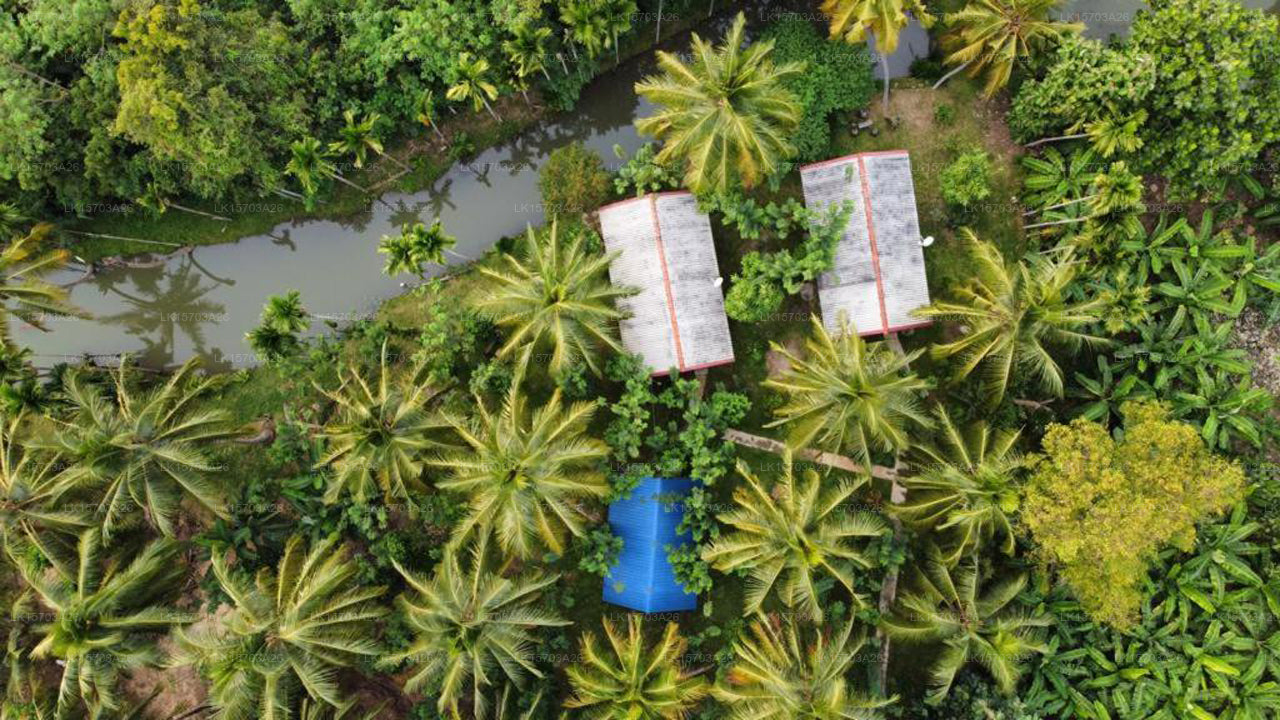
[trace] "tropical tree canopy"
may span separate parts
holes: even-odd
[[[504,254],[496,267],[482,265],[477,270],[489,280],[489,290],[478,302],[479,310],[491,315],[495,323],[507,330],[507,339],[497,355],[507,358],[526,346],[549,351],[548,368],[554,376],[560,376],[583,362],[594,374],[599,374],[599,354],[604,348],[616,353],[624,352],[617,337],[616,324],[623,314],[614,307],[617,300],[630,294],[631,290],[611,285],[606,272],[613,256],[594,253],[587,248],[587,230],[576,230],[567,243],[559,236],[558,224],[554,221],[549,232],[536,233],[530,226],[523,250],[519,255]]]
[[[893,701],[874,700],[856,691],[849,680],[850,671],[864,645],[864,637],[853,632],[854,622],[845,622],[835,631],[819,626],[811,631],[793,619],[781,620],[776,617],[753,620],[747,633],[733,644],[733,662],[724,680],[713,689],[714,697],[729,706],[731,720],[877,720],[883,716],[877,710]]]
[[[58,454],[65,466],[55,479],[58,497],[72,493],[85,495],[97,504],[96,514],[106,537],[128,525],[141,510],[147,522],[169,537],[175,534],[174,524],[181,500],[186,495],[218,515],[226,517],[224,492],[212,478],[219,470],[206,445],[235,436],[227,411],[197,403],[214,381],[210,378],[193,379],[199,359],[190,360],[163,383],[151,389],[138,389],[124,357],[112,377],[114,383],[110,393],[78,369],[67,372],[62,389],[72,412],[66,419],[52,418],[53,431],[32,439],[31,446]]]
[[[1046,652],[1042,629],[1052,624],[1052,617],[1022,609],[1016,601],[1026,584],[1026,575],[1019,574],[982,585],[977,556],[964,559],[954,569],[948,567],[935,547],[931,547],[911,589],[899,595],[892,613],[883,618],[882,626],[893,641],[939,646],[930,670],[932,688],[929,697],[936,701],[948,693],[958,671],[970,662],[976,662],[990,674],[1002,692],[1012,693],[1023,670],[1022,662],[1029,654]]]
[[[828,16],[831,37],[842,37],[847,43],[865,43],[868,30],[875,35],[877,46],[877,51],[883,55],[891,55],[896,52],[900,34],[913,17],[925,27],[930,27],[935,19],[928,11],[923,0],[823,0],[821,11]]]
[[[1019,432],[994,429],[983,421],[976,421],[964,429],[957,427],[944,407],[938,406],[936,410],[936,442],[921,444],[912,448],[908,461],[914,472],[898,480],[907,490],[906,500],[891,507],[893,512],[910,524],[931,529],[943,535],[947,543],[944,561],[953,565],[964,556],[980,550],[994,539],[999,539],[1002,552],[1011,556],[1015,548],[1014,518],[1019,506],[1021,482],[1032,460],[1016,451]]]
[[[526,351],[500,410],[490,410],[478,395],[470,417],[446,412],[443,422],[455,432],[460,445],[426,460],[429,465],[450,472],[435,485],[445,490],[467,494],[468,512],[454,532],[459,542],[475,535],[495,537],[502,550],[523,559],[533,558],[544,547],[558,554],[564,552],[563,533],[582,536],[587,528],[584,503],[605,498],[610,490],[598,463],[608,455],[608,446],[588,434],[587,429],[596,408],[594,403],[579,402],[566,406],[558,388],[547,402],[533,410],[523,381],[530,354]]]
[[[956,12],[946,14],[945,21],[950,31],[943,42],[952,50],[944,59],[948,64],[967,65],[971,76],[986,72],[985,94],[989,97],[1007,84],[1015,64],[1038,50],[1044,49],[1064,34],[1083,31],[1083,23],[1064,23],[1050,19],[1048,15],[1060,5],[1060,0],[974,0]]]
[[[534,658],[540,629],[572,624],[554,612],[539,607],[542,591],[556,583],[559,576],[528,573],[507,577],[488,565],[488,541],[484,537],[470,547],[468,567],[460,563],[461,550],[446,554],[430,579],[422,578],[396,565],[413,592],[396,598],[415,637],[409,647],[384,659],[385,664],[395,666],[407,661],[411,666],[406,690],[428,689],[438,693],[438,711],[457,715],[461,706],[469,706],[476,719],[488,719],[491,704],[488,691],[505,680],[522,686],[527,676],[542,677]]]
[[[105,558],[99,530],[92,528],[80,533],[75,564],[70,573],[55,565],[52,574],[29,562],[17,562],[18,571],[42,604],[51,611],[49,621],[36,624],[35,631],[41,640],[29,653],[34,660],[55,660],[62,671],[57,703],[58,717],[98,717],[122,709],[122,699],[116,687],[123,671],[158,664],[162,658],[155,646],[154,636],[195,618],[170,606],[178,582],[187,571],[180,559],[178,543],[167,539],[156,540],[126,557]]]
[[[303,537],[295,535],[288,540],[276,571],[263,566],[251,580],[230,567],[222,553],[213,553],[210,566],[223,592],[230,598],[230,612],[216,621],[179,631],[180,650],[174,664],[196,666],[210,681],[209,699],[224,720],[284,720],[291,717],[299,689],[311,698],[337,707],[345,703],[337,683],[337,670],[378,654],[374,622],[387,612],[377,601],[386,588],[357,582],[358,567],[334,535],[311,544],[309,550]]]
[[[18,413],[0,428],[0,538],[7,546],[16,541],[27,542],[38,548],[44,557],[66,574],[72,574],[67,542],[95,524],[89,512],[70,504],[59,506],[52,502],[56,495],[57,455],[44,455],[24,449],[21,440],[28,428],[24,414]]]
[[[1084,301],[1072,301],[1067,292],[1079,268],[1069,257],[1057,260],[1035,255],[1013,267],[1006,264],[999,250],[991,243],[981,241],[967,228],[964,232],[978,266],[974,279],[957,291],[956,301],[937,301],[917,311],[918,316],[961,323],[964,333],[959,339],[932,347],[934,357],[958,356],[961,362],[955,373],[958,380],[967,377],[980,363],[985,365],[985,383],[992,405],[999,402],[1018,372],[1030,375],[1037,385],[1056,397],[1064,395],[1064,376],[1053,352],[1060,349],[1074,354],[1083,346],[1100,347],[1108,342],[1085,329],[1101,320],[1106,299],[1100,296]]]
[[[781,392],[787,401],[773,412],[776,419],[766,427],[784,426],[788,431],[787,440],[792,449],[814,446],[835,453],[850,452],[869,468],[873,452],[899,452],[909,445],[908,430],[915,424],[927,425],[930,420],[919,404],[921,396],[931,383],[909,372],[909,364],[923,352],[918,350],[904,356],[896,355],[885,342],[867,344],[846,321],[835,338],[815,316],[803,358],[778,343],[771,343],[771,348],[788,362],[789,368],[779,376],[766,381],[764,385]]]
[[[653,136],[665,143],[654,160],[660,165],[684,167],[684,185],[698,195],[723,193],[735,187],[751,187],[779,172],[795,151],[789,136],[798,127],[803,107],[783,83],[784,79],[803,71],[803,65],[795,62],[777,66],[771,60],[773,40],[754,43],[744,48],[745,16],[740,13],[720,46],[715,47],[694,33],[689,63],[663,50],[657,53],[660,73],[635,84],[636,93],[659,106],[656,114],[636,121],[640,133]]]
[[[593,632],[584,633],[581,644],[581,661],[569,667],[567,673],[575,695],[564,703],[566,708],[583,708],[578,716],[588,720],[683,720],[709,691],[707,680],[693,675],[682,665],[688,643],[679,635],[677,622],[669,622],[657,643],[651,646],[645,642],[641,615],[629,614],[624,635],[607,617],[602,621],[608,648],[602,648]]]
[[[783,457],[782,471],[771,488],[767,488],[742,460],[736,467],[743,481],[733,492],[734,508],[717,518],[731,529],[706,547],[702,558],[716,569],[726,573],[745,568],[749,578],[746,585],[745,610],[750,613],[759,611],[768,595],[775,590],[782,603],[816,621],[823,619],[824,611],[814,588],[822,578],[832,578],[850,593],[857,604],[865,602],[855,590],[855,573],[873,568],[874,560],[855,542],[884,535],[889,528],[881,518],[866,511],[856,511],[845,505],[865,480],[851,481],[822,480],[812,467],[805,470],[798,482],[794,475],[790,453]]]
[[[346,492],[358,502],[364,502],[380,490],[385,498],[408,499],[412,489],[422,489],[423,452],[439,445],[428,438],[428,432],[441,424],[427,415],[426,406],[435,393],[429,385],[416,383],[411,376],[395,378],[387,360],[387,347],[385,341],[381,351],[378,376],[371,386],[358,366],[344,365],[339,370],[340,385],[332,390],[316,388],[337,405],[335,417],[324,429],[322,435],[329,443],[328,451],[316,465],[332,469],[324,501],[334,503]]]
[[[1080,418],[1067,425],[1051,425],[1043,438],[1044,455],[1027,484],[1022,517],[1034,540],[1056,564],[1061,578],[1070,586],[1092,618],[1126,629],[1137,616],[1150,565],[1156,552],[1167,544],[1189,551],[1194,543],[1197,523],[1238,503],[1246,484],[1240,465],[1213,455],[1194,426],[1171,419],[1168,407],[1151,401],[1130,401],[1121,406],[1125,431],[1118,441],[1105,426]]]

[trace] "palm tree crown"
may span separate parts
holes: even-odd
[[[606,445],[586,433],[596,406],[592,403],[576,403],[565,408],[558,388],[549,401],[531,412],[522,380],[530,354],[526,351],[499,412],[491,411],[477,395],[474,415],[466,418],[446,413],[445,423],[454,430],[462,445],[427,461],[430,466],[450,470],[450,476],[436,483],[439,488],[469,495],[469,513],[454,531],[458,542],[475,535],[496,537],[503,551],[525,559],[531,558],[543,546],[562,554],[564,529],[579,537],[585,532],[583,501],[606,497],[609,487],[597,464],[609,453]]]
[[[931,547],[914,590],[899,596],[894,612],[881,621],[890,639],[910,643],[942,644],[931,668],[931,700],[939,700],[947,694],[957,672],[970,661],[976,661],[989,672],[1003,693],[1013,693],[1021,671],[1020,662],[1027,654],[1046,651],[1040,639],[1040,629],[1053,622],[1049,616],[1028,613],[1011,604],[1026,585],[1025,573],[995,582],[983,592],[979,589],[980,577],[977,556],[970,556],[952,569],[947,567],[936,547]]]
[[[383,272],[390,276],[402,273],[409,273],[422,277],[425,271],[425,265],[432,264],[443,265],[446,261],[445,255],[456,243],[456,238],[444,230],[441,220],[437,217],[429,228],[421,222],[404,226],[400,234],[384,236],[377,251],[388,256]]]
[[[735,186],[751,187],[779,171],[783,162],[795,153],[788,135],[797,127],[803,110],[795,97],[781,82],[803,70],[803,65],[795,62],[776,67],[771,60],[773,41],[765,41],[743,47],[745,18],[740,12],[722,45],[716,48],[694,33],[691,62],[687,63],[673,54],[658,51],[658,62],[661,73],[636,84],[636,92],[660,107],[655,115],[637,120],[638,131],[665,141],[655,160],[660,165],[684,167],[686,187],[699,195],[721,193]]]
[[[480,310],[492,316],[495,323],[509,331],[507,341],[498,352],[499,357],[510,356],[525,346],[550,349],[549,371],[559,377],[578,362],[585,363],[594,373],[599,374],[598,354],[602,347],[620,354],[623,350],[616,336],[616,324],[623,314],[615,308],[615,300],[632,294],[631,290],[611,285],[606,272],[612,256],[591,254],[586,247],[586,230],[578,231],[569,243],[560,242],[557,223],[553,222],[549,233],[536,233],[530,227],[522,257],[504,253],[499,267],[480,266],[479,271],[490,280],[490,287],[478,304]]]
[[[682,720],[708,691],[707,681],[686,672],[680,665],[688,643],[678,633],[678,623],[668,623],[659,641],[650,648],[644,642],[641,617],[632,613],[628,618],[626,634],[621,634],[606,616],[603,622],[608,649],[601,649],[593,632],[584,633],[582,641],[582,660],[568,669],[567,673],[575,695],[564,703],[566,708],[585,708],[579,716],[587,720]]]
[[[113,375],[114,387],[110,394],[79,371],[68,371],[63,390],[74,413],[69,419],[55,419],[52,436],[31,441],[35,447],[56,452],[70,464],[57,475],[58,494],[85,491],[99,499],[97,514],[102,522],[103,534],[109,536],[141,509],[147,521],[167,536],[172,536],[179,504],[184,494],[220,516],[225,516],[223,493],[211,477],[218,469],[204,446],[235,435],[226,410],[197,407],[199,397],[211,386],[212,379],[191,380],[199,360],[189,360],[161,386],[140,392],[132,385],[128,362],[123,359]]]
[[[853,632],[853,621],[832,632],[824,630],[802,631],[795,620],[779,621],[775,618],[755,620],[751,625],[749,635],[734,642],[734,660],[726,678],[713,689],[714,697],[730,706],[730,720],[878,720],[882,715],[876,710],[889,702],[872,700],[854,691],[848,679],[849,671],[863,646],[864,638]]]
[[[973,248],[978,267],[976,275],[969,285],[959,290],[957,302],[936,302],[917,311],[918,316],[954,321],[964,325],[962,338],[933,347],[935,357],[957,355],[962,359],[956,378],[965,378],[980,364],[987,363],[987,387],[993,404],[1001,400],[1016,371],[1030,372],[1042,388],[1058,397],[1062,396],[1064,387],[1062,370],[1046,345],[1052,345],[1074,353],[1082,346],[1104,344],[1107,340],[1084,332],[1084,328],[1099,321],[1104,299],[1100,296],[1084,302],[1072,302],[1066,294],[1077,273],[1077,266],[1069,258],[1053,260],[1038,255],[1013,267],[1006,265],[998,249],[992,244],[980,241],[966,228],[964,235]]]
[[[155,665],[161,660],[154,645],[154,635],[195,619],[166,605],[186,569],[180,560],[177,543],[166,539],[156,540],[132,555],[127,563],[114,559],[104,561],[98,529],[85,530],[79,537],[76,566],[69,573],[55,565],[53,574],[24,561],[17,563],[21,575],[52,614],[53,619],[34,628],[42,640],[29,653],[33,659],[55,659],[61,667],[62,678],[57,701],[58,717],[71,717],[83,705],[91,712],[80,717],[100,717],[120,708],[116,687],[121,670]]]
[[[379,488],[386,499],[408,499],[410,489],[421,488],[422,452],[434,445],[425,434],[438,424],[428,418],[424,408],[435,392],[427,385],[415,383],[408,379],[395,380],[387,362],[387,348],[384,342],[376,383],[371,387],[359,368],[345,365],[338,370],[341,383],[335,390],[317,389],[337,405],[336,418],[325,427],[323,435],[329,442],[329,452],[316,464],[331,467],[332,472],[325,498],[326,503],[336,502],[345,490],[358,502],[366,502]]]
[[[930,386],[928,382],[909,372],[909,365],[922,351],[899,357],[884,342],[868,344],[843,320],[842,329],[834,339],[817,317],[812,319],[812,334],[805,342],[806,354],[803,359],[776,343],[770,345],[787,360],[791,367],[778,377],[767,380],[764,384],[783,393],[787,402],[775,410],[775,420],[767,427],[784,426],[788,427],[788,444],[793,448],[816,446],[834,453],[852,452],[868,467],[874,451],[898,452],[909,445],[907,430],[912,423],[928,424],[927,416],[920,407],[920,394]]]
[[[357,121],[353,110],[348,109],[344,113],[344,125],[339,131],[339,140],[329,144],[334,153],[351,155],[354,159],[353,165],[357,168],[363,167],[368,151],[372,150],[378,154],[383,154],[383,145],[375,134],[376,126],[380,118],[378,113],[367,113],[361,120]]]
[[[846,42],[858,44],[865,42],[868,30],[875,35],[877,45],[877,52],[883,56],[892,55],[897,49],[900,34],[914,16],[925,27],[930,26],[934,19],[928,12],[923,0],[824,0],[820,10],[828,16],[831,37],[842,37]]]
[[[220,553],[215,553],[210,564],[219,584],[232,602],[231,612],[209,627],[195,627],[179,632],[181,651],[176,664],[193,664],[210,679],[210,700],[218,709],[221,720],[283,720],[290,718],[299,687],[311,698],[339,707],[344,702],[336,682],[336,670],[377,654],[373,623],[387,612],[377,601],[386,588],[356,583],[358,567],[337,544],[336,534],[313,544],[308,552],[300,535],[288,539],[276,573],[262,567],[251,582],[233,573]]]
[[[1049,19],[1049,13],[1060,4],[1060,0],[972,0],[958,12],[946,14],[946,22],[950,31],[944,43],[955,49],[944,59],[946,63],[967,65],[972,76],[986,70],[985,92],[989,97],[1007,84],[1016,62],[1067,33],[1082,31],[1082,23],[1064,23]]]
[[[24,429],[24,416],[20,412],[0,428],[0,540],[7,544],[20,539],[37,547],[45,558],[65,574],[72,574],[69,558],[67,536],[73,537],[94,524],[88,513],[73,506],[60,508],[54,504],[57,455],[41,455],[23,448],[19,438]]]
[[[0,309],[5,315],[15,317],[40,330],[46,330],[45,316],[79,315],[84,314],[69,303],[65,289],[41,279],[46,275],[63,267],[70,255],[64,250],[41,252],[38,247],[54,227],[46,222],[33,227],[26,235],[16,236],[0,253]],[[0,345],[12,346],[7,318],[0,318]]]
[[[1011,517],[1018,510],[1021,473],[1030,466],[1030,460],[1015,450],[1019,432],[995,430],[980,420],[964,430],[957,428],[944,408],[940,406],[936,410],[937,443],[913,447],[909,461],[915,473],[900,480],[908,492],[905,501],[893,507],[894,512],[908,522],[919,527],[931,528],[947,535],[951,546],[944,560],[951,565],[996,537],[1003,538],[1001,549],[1007,554],[1013,554],[1015,541]]]
[[[396,566],[414,593],[398,597],[398,603],[416,636],[408,649],[385,658],[385,663],[395,665],[407,660],[413,665],[405,688],[411,692],[439,684],[438,710],[458,717],[459,707],[469,703],[475,718],[488,718],[490,702],[486,690],[505,679],[520,686],[528,675],[542,676],[535,663],[534,652],[540,628],[565,626],[572,623],[538,606],[542,591],[558,581],[558,575],[527,574],[509,578],[487,567],[487,541],[482,539],[470,549],[470,567],[464,570],[459,561],[459,552],[447,552],[429,581]]]
[[[772,489],[768,491],[745,463],[739,461],[737,468],[744,482],[733,490],[734,509],[719,515],[719,521],[734,530],[717,538],[703,553],[704,560],[723,573],[746,567],[749,577],[744,604],[747,612],[758,612],[767,596],[776,587],[780,600],[788,607],[797,608],[817,621],[824,616],[815,588],[817,581],[828,576],[836,579],[860,605],[864,601],[854,590],[854,572],[872,567],[873,561],[853,541],[887,533],[887,523],[869,512],[852,510],[844,505],[865,480],[850,482],[821,481],[815,470],[807,469],[798,483],[794,477],[790,453],[784,455],[783,472]]]

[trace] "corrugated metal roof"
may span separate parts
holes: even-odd
[[[687,191],[649,195],[605,206],[598,211],[605,248],[621,253],[610,265],[610,278],[614,284],[636,287],[641,292],[618,303],[629,316],[621,322],[621,339],[628,351],[639,354],[658,375],[673,367],[683,372],[732,362],[734,358],[722,291],[714,282],[720,277],[709,218],[698,210],[695,198]]]
[[[684,515],[683,501],[694,483],[690,478],[642,478],[629,498],[613,502],[608,509],[608,520],[615,536],[623,538],[624,544],[618,560],[604,580],[603,599],[608,602],[645,613],[693,610],[697,609],[697,595],[686,592],[678,581],[668,560],[666,546],[675,547],[692,543],[688,533],[678,534],[677,529]]]
[[[819,295],[824,325],[832,332],[839,331],[839,315],[843,311],[861,336],[901,331],[929,324],[911,315],[912,311],[930,303],[909,155],[906,151],[887,151],[846,156],[802,167],[800,173],[807,206],[822,213],[831,205],[850,200],[853,211],[837,249],[833,269],[819,278]]]

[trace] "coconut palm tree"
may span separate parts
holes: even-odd
[[[402,273],[410,273],[422,278],[427,264],[442,265],[446,263],[445,254],[456,245],[456,238],[445,231],[438,217],[429,228],[422,223],[404,226],[399,235],[382,237],[378,252],[387,255],[384,271],[387,275],[392,276]]]
[[[511,38],[503,42],[502,47],[510,62],[515,66],[518,77],[522,80],[535,73],[541,73],[547,81],[551,80],[545,65],[552,30],[547,27],[535,25],[531,22],[526,22],[515,27]]]
[[[889,115],[889,98],[890,80],[887,58],[897,50],[900,34],[913,17],[925,28],[931,27],[935,18],[928,12],[923,0],[823,0],[820,9],[829,19],[830,37],[842,37],[847,43],[858,44],[866,42],[868,32],[873,33],[876,40],[876,50],[881,62],[884,85],[882,105],[885,115]]]
[[[15,563],[22,577],[48,612],[49,621],[36,623],[34,630],[40,640],[29,652],[33,661],[54,660],[62,673],[56,708],[59,717],[103,717],[122,708],[116,687],[123,670],[157,665],[161,658],[155,646],[155,637],[195,618],[168,605],[187,567],[180,561],[178,544],[168,539],[155,540],[126,558],[103,559],[101,535],[95,527],[82,532],[77,543],[76,564],[69,573],[55,565],[51,573],[29,562]]]
[[[445,138],[443,134],[436,123],[436,112],[435,95],[434,91],[426,90],[420,97],[418,105],[418,112],[416,116],[417,121],[429,128],[436,134],[437,138],[443,141]]]
[[[908,430],[912,424],[928,424],[928,418],[920,406],[920,396],[929,386],[928,382],[909,372],[909,364],[923,352],[918,350],[904,356],[894,353],[885,342],[867,344],[842,317],[839,334],[833,338],[818,318],[813,317],[811,334],[805,343],[804,358],[775,343],[770,347],[785,358],[790,367],[778,377],[767,380],[765,385],[782,393],[787,401],[775,410],[775,420],[766,427],[785,426],[788,430],[788,443],[793,449],[815,446],[834,453],[852,452],[865,466],[870,467],[872,452],[898,452],[909,445]]]
[[[586,49],[588,57],[594,59],[609,42],[610,32],[608,12],[610,6],[601,0],[566,0],[560,7],[560,19],[570,33],[573,40],[580,44]]]
[[[381,117],[378,113],[366,113],[358,123],[353,110],[349,109],[344,112],[344,125],[339,131],[339,140],[330,143],[330,150],[336,154],[351,155],[354,159],[353,165],[357,168],[362,168],[368,151],[371,150],[381,157],[387,158],[406,171],[409,167],[393,156],[386,154],[382,143],[375,133]]]
[[[301,535],[289,538],[275,573],[262,567],[251,581],[232,571],[221,553],[213,553],[210,567],[230,602],[229,613],[217,615],[210,623],[180,630],[176,665],[194,665],[209,681],[209,702],[217,708],[220,720],[283,720],[290,718],[299,689],[312,699],[340,707],[344,702],[335,677],[338,670],[378,653],[375,622],[387,613],[378,600],[386,588],[357,582],[358,567],[334,535],[314,543],[308,550]]]
[[[1021,610],[1014,601],[1027,583],[1025,573],[990,583],[985,590],[980,588],[980,576],[977,556],[971,556],[950,569],[936,547],[930,547],[922,569],[918,569],[915,588],[899,596],[893,612],[882,619],[882,626],[892,640],[912,644],[941,645],[930,669],[931,681],[930,701],[939,701],[948,693],[957,671],[973,660],[986,669],[1002,692],[1013,693],[1021,672],[1021,660],[1033,653],[1044,653],[1048,647],[1041,642],[1041,629],[1053,623],[1051,617]]]
[[[65,374],[63,392],[72,411],[70,418],[52,418],[53,431],[30,441],[29,446],[57,453],[64,466],[55,479],[56,495],[83,494],[97,501],[96,515],[107,538],[141,511],[147,523],[172,538],[179,505],[185,495],[221,517],[227,517],[222,489],[212,479],[218,469],[206,448],[209,444],[236,435],[225,409],[198,406],[198,400],[214,381],[210,379],[193,379],[199,359],[190,360],[160,386],[140,391],[133,382],[127,361],[123,358],[113,375],[114,385],[110,393],[86,377],[85,371],[73,370]]]
[[[12,347],[8,318],[15,318],[43,331],[47,331],[46,316],[83,316],[83,312],[68,303],[66,290],[43,279],[46,275],[62,268],[70,255],[64,250],[42,251],[40,247],[54,228],[50,223],[39,223],[24,235],[15,236],[0,253],[0,309],[5,317],[0,317],[0,343],[7,347]]]
[[[445,412],[444,420],[460,440],[460,446],[428,460],[428,465],[450,471],[446,478],[435,482],[438,488],[468,495],[468,514],[455,529],[455,538],[459,543],[471,537],[493,535],[504,552],[525,559],[535,557],[542,545],[559,554],[564,552],[564,530],[579,538],[585,531],[587,514],[583,502],[606,497],[610,489],[597,464],[608,455],[608,446],[586,433],[596,405],[584,402],[565,406],[558,388],[549,400],[532,411],[522,380],[531,355],[527,350],[518,365],[505,402],[497,413],[489,409],[477,394],[474,414],[468,418]]]
[[[1098,346],[1108,342],[1084,330],[1100,320],[1106,300],[1100,296],[1081,302],[1069,300],[1068,289],[1076,277],[1077,265],[1068,257],[1051,260],[1038,254],[1015,266],[1008,266],[996,246],[980,240],[968,228],[961,233],[973,250],[978,271],[968,285],[960,289],[954,302],[937,301],[917,311],[918,316],[960,322],[964,334],[957,340],[933,346],[934,357],[958,356],[962,361],[956,372],[957,380],[966,377],[980,364],[985,364],[991,404],[1000,402],[1016,371],[1031,373],[1040,387],[1057,397],[1063,396],[1063,373],[1049,347],[1075,354],[1083,345]]]
[[[776,617],[752,621],[748,635],[736,640],[733,645],[734,659],[726,676],[713,690],[714,697],[728,706],[730,720],[877,720],[883,716],[876,710],[892,702],[873,700],[855,691],[848,679],[850,670],[864,644],[864,637],[853,632],[854,623],[850,620],[834,631],[819,626],[813,630],[802,629],[801,624],[793,620],[779,621]]]
[[[246,334],[246,339],[251,348],[269,361],[277,361],[292,354],[299,347],[298,334],[306,331],[310,324],[310,316],[302,304],[299,291],[291,290],[283,295],[270,296],[263,309],[259,325]]]
[[[607,649],[601,648],[594,633],[584,632],[581,644],[581,660],[568,668],[567,674],[575,695],[564,703],[564,707],[572,709],[584,708],[576,716],[588,720],[683,720],[708,692],[706,680],[689,673],[680,665],[688,643],[678,634],[679,624],[670,621],[657,643],[650,648],[644,640],[641,616],[632,613],[628,618],[626,634],[621,634],[607,616],[603,621]]]
[[[1001,541],[1001,551],[1011,556],[1016,546],[1011,520],[1018,507],[1022,475],[1032,461],[1016,451],[1019,432],[992,429],[986,422],[978,421],[963,430],[957,427],[944,407],[937,406],[936,442],[915,446],[908,457],[913,474],[899,480],[908,492],[905,501],[892,507],[893,512],[910,524],[942,533],[947,538],[949,550],[942,558],[951,566],[998,537]]]
[[[426,406],[436,393],[427,385],[413,382],[411,378],[394,379],[387,363],[387,347],[384,341],[376,383],[371,387],[358,367],[343,364],[339,370],[340,386],[331,390],[316,385],[317,390],[334,402],[337,408],[334,418],[325,426],[322,435],[329,443],[328,451],[316,465],[332,469],[324,499],[326,503],[335,503],[345,492],[360,504],[370,499],[379,488],[386,499],[409,499],[411,489],[421,488],[420,476],[423,468],[423,451],[439,445],[428,440],[427,433],[440,424],[426,415]]]
[[[411,667],[405,688],[410,692],[439,684],[437,710],[452,717],[462,717],[461,708],[469,707],[471,716],[483,720],[490,715],[490,686],[507,681],[523,687],[527,676],[543,677],[536,665],[534,651],[540,640],[540,629],[565,626],[572,623],[540,605],[541,592],[558,581],[558,576],[531,572],[509,577],[492,569],[488,563],[488,541],[482,538],[469,549],[470,563],[466,569],[459,562],[460,552],[447,552],[430,580],[416,575],[395,564],[412,591],[396,599],[415,638],[408,649],[385,658],[384,664],[395,667],[407,660]]]
[[[499,119],[489,102],[496,99],[498,95],[497,89],[488,78],[490,67],[489,61],[481,57],[474,57],[468,52],[464,52],[459,55],[457,67],[458,71],[457,81],[446,91],[446,98],[456,102],[470,100],[476,112],[483,108],[487,110],[495,120]]]
[[[72,573],[70,542],[84,530],[95,525],[90,514],[74,504],[55,505],[55,478],[59,461],[55,455],[42,456],[23,447],[19,439],[28,429],[24,413],[18,412],[0,427],[0,540],[9,545],[17,541],[29,543],[39,549],[44,556],[64,574]]]
[[[862,477],[855,481],[820,480],[815,470],[807,468],[798,482],[794,476],[790,452],[783,455],[782,472],[771,488],[766,488],[746,464],[739,460],[737,469],[744,482],[733,490],[734,509],[718,516],[720,522],[732,528],[703,551],[703,559],[725,574],[743,568],[749,573],[744,602],[747,613],[759,612],[766,597],[776,589],[779,598],[787,607],[796,608],[818,622],[824,615],[815,587],[820,580],[829,576],[839,582],[860,606],[864,601],[854,590],[854,573],[873,567],[874,561],[854,542],[883,535],[889,530],[887,524],[876,515],[842,506],[866,480]]]
[[[535,233],[531,226],[521,255],[504,254],[497,266],[482,265],[477,270],[489,280],[489,287],[478,302],[478,308],[507,331],[507,340],[498,352],[498,357],[509,357],[527,346],[550,350],[549,371],[558,377],[580,362],[599,375],[598,353],[602,347],[616,353],[624,352],[616,334],[616,324],[624,315],[613,306],[617,300],[634,292],[611,284],[606,273],[613,255],[593,254],[586,247],[586,231],[578,231],[567,244],[559,238],[558,223],[553,221],[550,232]]]
[[[783,162],[795,153],[789,136],[799,124],[803,108],[792,93],[783,86],[783,81],[803,70],[803,64],[793,63],[775,66],[771,59],[773,40],[758,42],[743,48],[745,17],[740,13],[719,48],[693,34],[691,58],[688,63],[675,55],[660,51],[656,54],[661,73],[636,84],[635,91],[658,106],[657,114],[635,121],[639,131],[665,142],[655,159],[659,165],[684,167],[684,185],[699,195],[721,193],[735,186],[751,187],[780,171]]]
[[[957,12],[947,14],[945,20],[949,30],[942,43],[953,49],[943,62],[957,66],[934,84],[934,90],[956,73],[967,68],[972,76],[986,71],[985,94],[989,97],[1007,84],[1016,62],[1049,45],[1067,33],[1078,33],[1084,29],[1083,23],[1063,23],[1049,18],[1061,0],[973,0]]]

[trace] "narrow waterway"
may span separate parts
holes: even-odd
[[[454,167],[428,190],[412,194],[391,192],[361,214],[338,221],[304,221],[278,226],[271,233],[221,245],[201,247],[156,267],[107,269],[72,288],[71,301],[92,313],[93,319],[55,318],[48,333],[24,326],[14,327],[17,342],[31,348],[38,366],[77,360],[85,354],[106,355],[130,352],[148,366],[171,365],[198,354],[213,371],[245,366],[256,362],[242,336],[256,323],[266,297],[292,289],[299,290],[308,309],[317,316],[346,322],[374,309],[379,302],[399,292],[410,276],[388,277],[382,273],[383,257],[375,251],[381,237],[409,223],[441,218],[447,230],[458,238],[457,253],[468,258],[480,255],[498,239],[544,220],[537,186],[538,168],[552,150],[579,140],[616,165],[613,149],[615,143],[630,152],[642,143],[632,121],[650,110],[633,92],[633,83],[652,66],[645,58],[597,80],[585,90],[577,108]],[[79,273],[67,271],[52,278],[61,284],[73,281]]]

